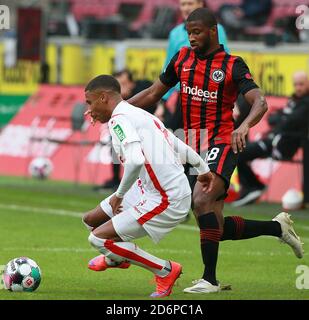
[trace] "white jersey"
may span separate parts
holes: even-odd
[[[191,194],[191,190],[187,179],[184,173],[183,166],[178,158],[168,137],[169,135],[167,130],[159,119],[142,109],[136,107],[122,100],[116,107],[108,124],[112,139],[113,146],[121,161],[125,161],[124,156],[124,147],[128,144],[134,142],[140,142],[141,148],[146,159],[145,164],[142,168],[139,176],[145,196],[157,197],[161,198],[161,202],[166,202],[170,203],[184,198]]]

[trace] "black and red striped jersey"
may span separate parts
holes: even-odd
[[[231,134],[234,129],[234,122],[232,113],[234,105],[239,93],[244,94],[250,90],[258,87],[253,80],[248,67],[241,57],[230,55],[224,51],[223,45],[220,48],[208,55],[203,57],[196,54],[195,51],[188,47],[183,47],[172,59],[164,72],[160,75],[160,79],[163,84],[170,87],[174,86],[180,81],[180,91],[185,135],[187,144],[191,145],[198,152],[211,146],[223,143],[227,144],[231,144]]]

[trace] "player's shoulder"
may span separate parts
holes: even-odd
[[[242,57],[240,56],[227,53],[229,59],[228,60],[228,64],[231,69],[233,72],[237,72],[240,70],[247,69],[248,67],[246,63]]]
[[[109,126],[112,126],[120,122],[124,123],[129,122],[134,123],[134,119],[135,119],[141,114],[142,110],[142,109],[136,107],[126,102],[124,102],[121,104],[122,105],[117,107],[108,123]]]
[[[181,59],[186,55],[192,51],[194,54],[194,52],[191,47],[185,46],[184,46],[180,48],[178,52],[178,59],[176,60],[180,60]]]
[[[245,64],[245,63],[244,59],[240,56],[227,53],[229,56],[231,61],[235,62],[233,63],[241,64]]]

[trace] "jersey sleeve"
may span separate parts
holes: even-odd
[[[232,76],[233,80],[236,84],[240,93],[244,94],[251,90],[255,88],[259,88],[257,84],[254,81],[247,65],[241,57],[237,57],[236,61],[234,63],[232,71]]]
[[[125,115],[117,115],[110,119],[109,124],[108,122],[109,130],[114,141],[116,141],[123,147],[124,147],[128,144],[134,142],[139,142],[141,141],[136,129],[129,119],[126,118]]]
[[[178,58],[179,54],[179,52],[177,52],[171,60],[167,66],[164,72],[159,77],[162,83],[167,86],[172,88],[173,87],[179,82],[178,76],[175,69],[175,64]]]

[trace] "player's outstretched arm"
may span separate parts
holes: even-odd
[[[212,189],[214,178],[213,174],[211,173],[207,163],[202,159],[198,153],[194,151],[191,147],[186,144],[171,133],[169,133],[169,137],[173,144],[174,149],[180,156],[182,163],[188,163],[192,165],[197,170],[198,176],[197,180],[203,185],[203,192],[210,192]]]
[[[237,129],[233,131],[232,136],[232,148],[235,153],[242,152],[246,145],[246,136],[248,133],[249,129],[255,125],[262,119],[263,115],[267,112],[268,108],[266,100],[260,89],[256,88],[247,92],[244,96],[247,102],[252,105],[250,113],[247,117]]]
[[[110,205],[112,206],[114,214],[118,212],[119,207],[125,194],[132,186],[138,178],[141,169],[145,162],[145,159],[141,149],[140,142],[134,142],[127,144],[124,148],[124,156],[125,160],[124,165],[124,173],[120,183],[116,192],[110,200]]]
[[[137,107],[144,108],[146,108],[154,105],[159,102],[162,97],[162,96],[171,88],[165,85],[158,79],[153,84],[153,85],[146,89],[138,93],[129,99],[127,101],[131,104]]]

